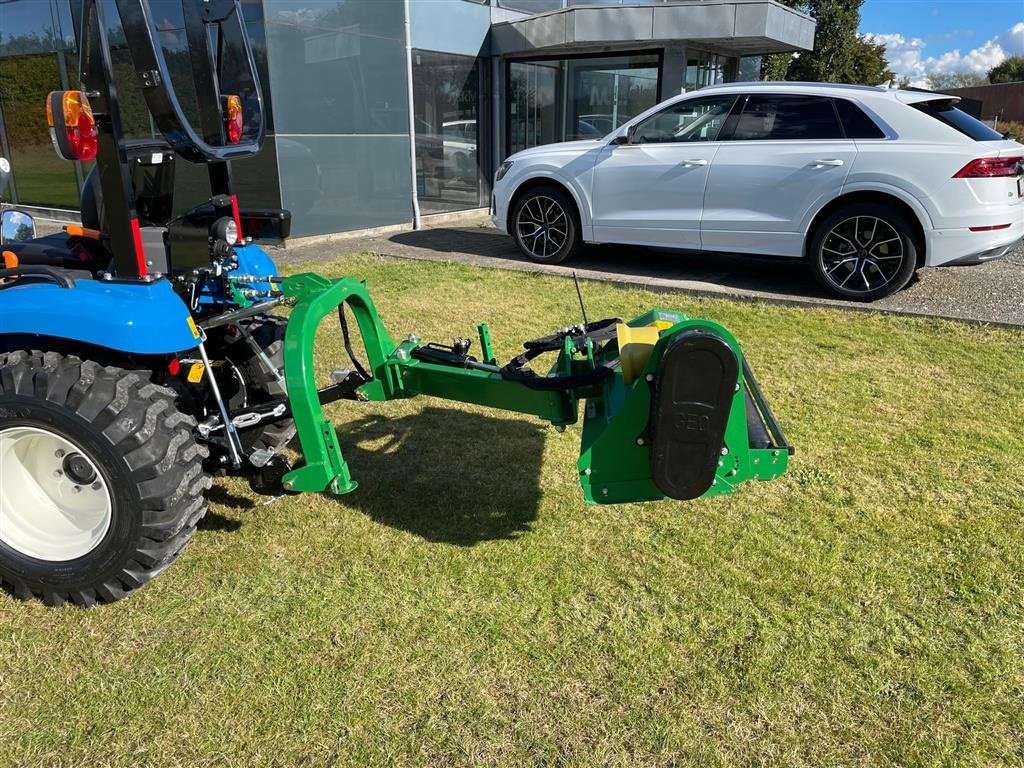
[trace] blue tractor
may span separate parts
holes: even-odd
[[[261,92],[238,0],[178,0],[184,49],[165,50],[150,0],[81,0],[79,90],[51,92],[45,105],[54,148],[66,160],[96,160],[82,194],[81,223],[37,239],[30,216],[14,210],[4,212],[0,280],[0,586],[19,598],[87,606],[121,599],[165,570],[187,546],[207,508],[206,493],[217,474],[243,475],[258,492],[347,492],[355,489],[335,427],[324,417],[322,405],[339,400],[384,400],[426,394],[539,416],[560,428],[578,421],[580,399],[587,399],[578,472],[586,502],[601,504],[729,493],[744,480],[775,478],[786,470],[790,449],[731,333],[715,323],[655,309],[631,321],[584,322],[524,345],[525,353],[501,366],[495,359],[487,326],[480,325],[478,356],[462,338],[451,345],[423,344],[413,334],[396,343],[385,329],[361,280],[304,274],[283,278],[259,241],[282,241],[290,232],[289,211],[245,208],[234,194],[230,161],[259,152],[264,132]],[[122,128],[105,12],[115,6],[158,138],[129,140]],[[313,378],[313,338],[323,317],[336,314],[351,364],[318,389]],[[205,166],[211,191],[207,201],[180,214],[174,207],[175,164],[181,160]],[[354,355],[346,309],[351,312],[365,348],[366,365]],[[529,364],[547,351],[558,356],[550,372],[535,374]],[[294,464],[284,458],[288,444],[298,450]],[[0,185],[11,168],[0,158]]]

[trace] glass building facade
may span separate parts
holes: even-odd
[[[760,51],[676,40],[638,41],[610,40],[601,46],[564,44],[509,52],[495,43],[494,28],[591,7],[602,13],[645,7],[668,7],[671,3],[642,0],[591,2],[584,0],[408,0],[409,18],[404,0],[242,0],[243,13],[264,93],[266,136],[263,153],[232,164],[236,188],[243,205],[287,208],[293,212],[293,238],[412,223],[415,200],[422,215],[486,208],[493,170],[505,156],[525,148],[563,140],[600,138],[667,96],[725,80],[757,78]],[[10,159],[15,174],[1,202],[74,213],[90,166],[61,160],[51,148],[43,103],[48,91],[78,87],[77,17],[82,0],[0,0],[0,154]],[[123,121],[130,137],[155,135],[126,47],[113,0],[102,0],[111,40]],[[179,96],[187,103],[192,84],[183,51],[181,0],[149,0]],[[175,205],[180,212],[203,201],[208,193],[204,167],[177,162]],[[771,0],[742,0],[772,6]]]

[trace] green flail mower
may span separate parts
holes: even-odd
[[[487,325],[478,326],[479,352],[464,338],[450,345],[393,339],[382,323],[363,281],[303,274],[283,278],[258,241],[280,242],[291,232],[289,211],[240,206],[232,185],[231,160],[258,153],[264,133],[261,92],[238,0],[182,0],[159,3],[160,30],[150,0],[81,0],[81,90],[50,93],[45,108],[55,149],[64,160],[96,160],[82,193],[82,225],[36,239],[30,216],[14,210],[3,213],[0,283],[0,586],[18,597],[87,606],[120,599],[161,573],[186,548],[207,508],[206,491],[215,475],[243,476],[260,493],[350,493],[358,488],[344,457],[346,440],[322,412],[327,403],[390,400],[424,395],[535,416],[563,429],[582,420],[582,444],[577,470],[585,501],[596,505],[729,494],[747,479],[769,480],[785,472],[792,451],[731,333],[716,323],[658,309],[631,320],[586,321],[524,344],[524,353],[503,364],[496,360]],[[127,139],[122,129],[105,13],[116,7],[134,70],[158,134],[149,139]],[[317,328],[335,314],[350,362],[319,389],[313,372]],[[197,163],[208,171],[209,200],[181,214],[173,206],[175,160]],[[192,66],[194,104],[175,92],[167,56]],[[189,45],[189,57],[163,49],[169,28]],[[353,333],[360,335],[366,364],[354,352]],[[10,165],[0,157],[0,192]],[[285,457],[297,439],[298,459]]]
[[[285,340],[284,369],[289,395],[288,412],[295,421],[304,463],[281,476],[284,490],[347,493],[358,487],[346,465],[338,435],[322,411],[322,403],[349,396],[367,402],[426,395],[536,416],[561,429],[578,422],[581,402],[585,400],[580,457],[576,466],[587,503],[604,504],[671,499],[685,500],[728,493],[744,480],[771,480],[785,472],[792,449],[783,434],[733,336],[720,324],[656,309],[627,322],[615,318],[577,325],[524,344],[525,353],[502,366],[496,362],[487,324],[478,326],[480,358],[469,355],[470,342],[461,338],[452,345],[424,344],[414,334],[397,344],[380,321],[364,283],[354,278],[330,280],[312,273],[285,279],[283,293],[295,303]],[[353,354],[344,306],[351,308],[367,351],[367,368],[352,356],[352,368],[334,372],[335,384],[319,391],[311,387],[314,336],[324,316],[338,311],[346,349]],[[544,353],[558,354],[546,375],[535,372],[528,364]]]

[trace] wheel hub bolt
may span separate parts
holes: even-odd
[[[57,449],[55,452],[55,457],[58,459],[62,459],[65,455],[65,451],[61,449]]]
[[[82,489],[80,485],[76,485],[72,487],[72,493],[76,493],[74,494],[80,493]]]
[[[58,478],[62,477],[64,473],[61,469],[58,469],[53,472],[53,476],[57,478]]]
[[[92,484],[91,487],[94,490],[100,490],[102,486],[101,483],[97,481]]]

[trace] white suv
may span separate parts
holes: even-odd
[[[736,83],[710,87],[665,101],[601,139],[538,146],[513,155],[499,166],[494,185],[493,222],[512,236],[523,253],[537,262],[558,263],[572,256],[585,241],[787,256],[807,259],[820,283],[831,292],[850,299],[875,300],[905,287],[918,267],[973,264],[1003,257],[1024,235],[1024,145],[1009,140],[957,108],[958,98],[934,93],[859,86],[792,83]]]

